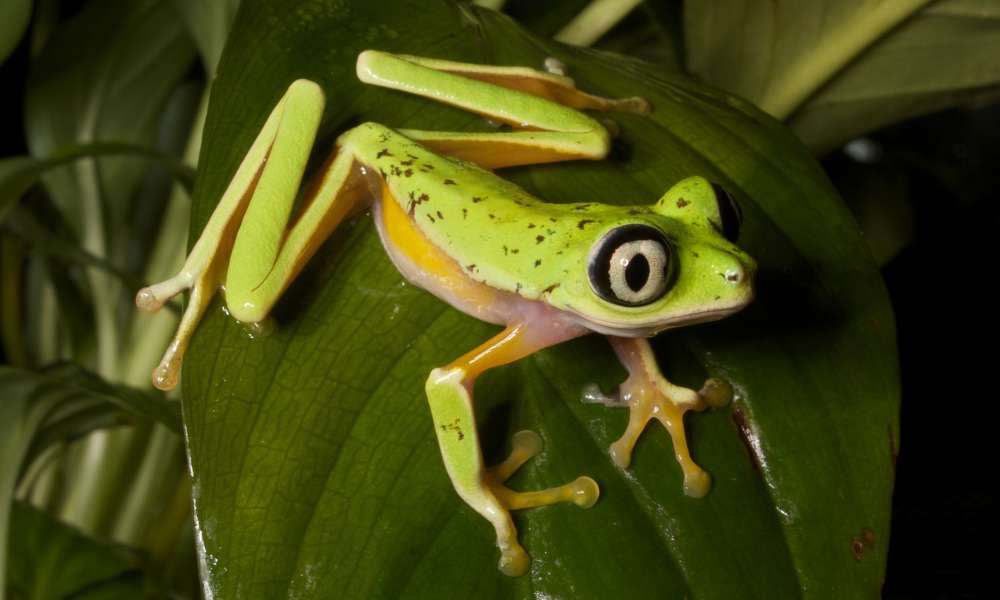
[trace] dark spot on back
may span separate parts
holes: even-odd
[[[678,208],[683,208],[690,204],[691,203],[683,198],[679,198],[676,202],[677,209]]]
[[[586,225],[597,221],[590,219],[585,219],[583,220],[582,220],[577,223],[577,227],[582,230],[584,229]]]
[[[541,259],[536,259],[534,263],[534,267],[538,267],[542,263]]]
[[[545,236],[541,235],[537,235],[535,239],[536,239],[536,244],[540,244],[541,242],[545,240]]]
[[[444,181],[444,185],[457,185],[456,182],[450,179],[445,179]]]

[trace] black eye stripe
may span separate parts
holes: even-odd
[[[591,249],[588,265],[588,275],[592,290],[604,300],[622,306],[641,306],[652,303],[662,297],[669,285],[672,257],[671,247],[662,232],[648,225],[632,224],[618,227],[605,234]],[[637,242],[635,251],[624,256],[619,252],[616,261],[628,260],[626,265],[613,265],[612,261],[617,251],[628,245]],[[648,256],[641,250],[643,246],[655,256]],[[662,267],[662,273],[652,273],[653,269]],[[657,286],[646,289],[652,279]],[[613,281],[613,274],[618,277]],[[642,295],[637,294],[645,289]]]

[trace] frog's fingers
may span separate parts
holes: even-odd
[[[701,393],[671,383],[661,373],[648,340],[641,338],[608,337],[622,363],[629,372],[629,378],[620,386],[620,393],[630,409],[628,426],[621,438],[612,444],[610,452],[615,463],[622,468],[629,467],[633,448],[649,421],[655,418],[660,421],[671,437],[676,458],[684,477],[684,491],[689,497],[701,497],[708,493],[711,486],[711,478],[692,458],[688,447],[684,425],[684,413],[690,410],[699,411],[709,406],[719,406],[728,401],[727,392],[731,395],[731,387],[718,381],[706,386]]]

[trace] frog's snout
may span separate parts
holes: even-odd
[[[726,260],[717,266],[719,274],[725,282],[735,291],[745,291],[752,294],[753,285],[756,268],[756,264],[749,256],[729,255]]]

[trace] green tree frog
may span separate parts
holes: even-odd
[[[504,326],[500,333],[451,363],[431,370],[425,388],[444,466],[459,497],[493,525],[500,553],[499,568],[509,576],[525,573],[530,560],[518,540],[510,511],[568,501],[587,508],[599,498],[598,486],[589,476],[543,491],[515,492],[503,483],[542,447],[539,435],[524,430],[514,436],[511,456],[496,467],[485,468],[474,416],[473,386],[480,373],[593,331],[607,336],[629,375],[619,389],[619,403],[631,410],[626,432],[609,450],[614,463],[627,469],[636,440],[653,417],[662,423],[671,437],[688,496],[707,494],[711,480],[689,455],[683,423],[684,412],[728,403],[731,387],[712,379],[699,392],[671,384],[661,373],[646,338],[666,329],[717,319],[742,309],[753,297],[754,260],[734,244],[742,217],[732,197],[698,175],[679,181],[652,205],[623,207],[594,203],[552,204],[541,201],[492,172],[509,166],[606,157],[610,141],[608,129],[578,109],[648,112],[650,105],[640,98],[608,99],[581,92],[565,75],[526,68],[476,65],[368,50],[357,56],[357,74],[361,81],[447,103],[509,125],[511,130],[477,133],[398,130],[367,122],[340,135],[333,153],[308,188],[293,219],[293,208],[324,108],[324,94],[316,82],[294,81],[264,124],[178,275],[139,291],[136,304],[153,312],[183,289],[192,292],[175,337],[153,375],[154,385],[165,390],[176,385],[185,348],[214,291],[224,286],[227,311],[240,322],[260,322],[324,240],[347,217],[369,206],[387,255],[406,279],[477,319]]]

